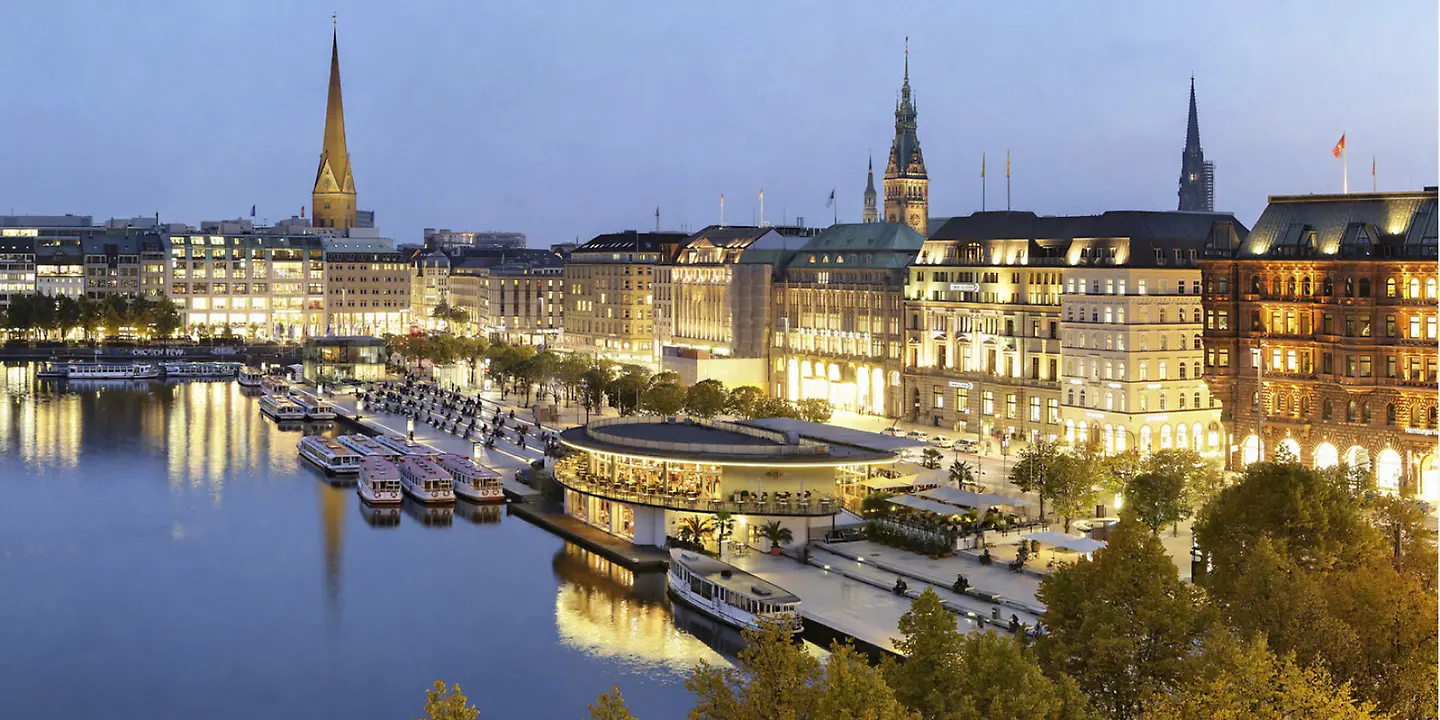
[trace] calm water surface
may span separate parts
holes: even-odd
[[[739,639],[688,613],[671,611],[662,575],[634,575],[500,510],[461,504],[453,511],[407,506],[398,513],[364,511],[352,488],[335,488],[295,454],[299,430],[281,430],[233,383],[72,384],[59,387],[34,381],[32,367],[10,365],[0,372],[0,718],[409,718],[419,713],[428,684],[440,678],[459,683],[486,718],[580,718],[596,695],[618,683],[635,713],[646,718],[679,717],[692,706],[682,679],[699,658],[722,663]]]

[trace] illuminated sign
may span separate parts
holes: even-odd
[[[947,384],[952,388],[971,389],[973,388],[973,384],[968,382],[951,381]]]
[[[951,283],[949,286],[949,290],[953,291],[972,292],[979,290],[979,285],[975,283]]]

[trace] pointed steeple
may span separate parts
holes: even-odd
[[[862,223],[872,223],[878,221],[877,193],[875,188],[873,176],[873,153],[869,159],[867,165],[867,184],[863,195],[864,201],[864,206],[862,216]]]
[[[1194,76],[1192,75],[1190,89],[1185,147],[1182,152],[1182,168],[1180,177],[1178,194],[1179,198],[1178,209],[1184,211],[1213,211],[1214,173],[1213,163],[1206,162],[1200,140],[1198,125],[1198,116]]]
[[[348,228],[354,226],[356,213],[354,183],[346,141],[340,71],[338,55],[338,30],[332,37],[332,51],[322,151],[313,191],[314,222],[317,227]]]
[[[888,222],[904,222],[923,235],[928,230],[928,179],[918,139],[915,101],[909,81],[908,35],[906,41],[903,78],[895,113],[895,133],[885,174],[884,191],[884,219]]]

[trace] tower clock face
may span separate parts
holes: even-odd
[[[918,225],[920,218],[917,212],[910,215],[910,225]]]

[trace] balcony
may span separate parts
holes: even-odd
[[[595,477],[582,467],[560,464],[555,468],[555,479],[560,485],[574,491],[601,498],[636,505],[700,513],[728,512],[739,515],[758,515],[784,517],[822,517],[834,515],[843,507],[835,496],[807,491],[803,497],[798,494],[782,493],[763,493],[758,501],[753,494],[742,501],[737,492],[726,498],[718,499],[701,497],[697,493],[661,487],[657,479],[653,484],[615,483]]]

